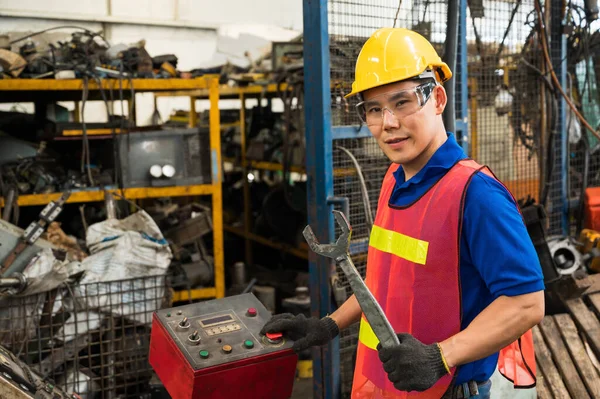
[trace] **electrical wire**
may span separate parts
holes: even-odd
[[[397,9],[394,20],[393,24],[393,28],[397,27],[396,26],[397,21],[400,9],[401,9],[402,1],[403,0],[399,0],[398,8]]]
[[[368,224],[369,234],[374,224],[374,221],[371,206],[370,200],[364,177],[362,173],[362,169],[355,156],[349,150],[344,147],[340,146],[336,146],[336,148],[344,152],[352,161],[358,177],[360,185],[363,204],[364,208],[365,218]]]
[[[564,91],[554,71],[548,51],[547,34],[542,17],[540,0],[535,0],[534,2],[538,18],[538,22],[542,41],[541,45],[546,63],[547,63],[551,76],[555,86],[563,97],[573,112],[587,129],[600,140],[600,133],[594,129],[580,113]]]
[[[99,36],[110,48],[110,44],[102,34],[94,32],[88,29],[79,26],[71,25],[60,25],[62,26],[57,26],[32,33],[14,40],[9,42],[10,46],[14,44],[32,37],[37,36],[50,31],[64,29],[77,29],[85,32],[92,37]]]
[[[498,48],[496,55],[496,60],[499,60],[501,54],[504,48],[504,44],[507,37],[510,31],[513,22],[517,12],[522,2],[521,0],[517,0],[514,8],[509,19],[508,25],[505,31],[501,42]]]

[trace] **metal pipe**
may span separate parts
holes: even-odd
[[[443,115],[444,123],[446,130],[455,133],[456,125],[455,97],[456,87],[456,72],[455,74],[456,64],[458,35],[459,23],[459,0],[451,0],[448,2],[447,21],[447,34],[444,53],[444,60],[454,74],[454,76],[446,83],[445,88],[447,93],[448,101]]]
[[[2,215],[2,219],[8,222],[10,220],[15,200],[16,191],[14,188],[10,188],[8,191],[5,202],[5,207]]]
[[[110,192],[105,190],[104,194],[105,198],[105,204],[107,216],[107,219],[115,219],[117,218],[114,198]]]
[[[22,284],[22,280],[18,278],[12,277],[3,277],[5,278],[0,278],[0,288],[9,288],[18,287]]]

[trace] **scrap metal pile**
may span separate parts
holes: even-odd
[[[111,218],[91,225],[87,230],[84,251],[76,241],[65,235],[55,221],[69,195],[67,192],[59,201],[51,203],[40,215],[40,221],[34,222],[24,231],[4,221],[0,221],[1,258],[2,266],[0,281],[0,345],[22,360],[44,380],[51,380],[69,392],[78,392],[82,398],[109,397],[139,393],[146,389],[152,376],[147,357],[152,312],[168,304],[167,272],[173,257],[171,247],[152,218],[142,210],[122,219]]]
[[[0,46],[0,76],[6,78],[55,78],[59,79],[78,78],[84,76],[99,78],[109,77],[116,78],[166,78],[181,77],[181,73],[177,69],[177,56],[170,54],[151,57],[145,48],[145,41],[142,40],[132,45],[119,44],[111,47],[102,34],[85,29],[74,27],[78,30],[71,34],[70,40],[51,43],[47,46],[41,46],[33,40],[36,36],[49,31],[64,28],[57,27],[28,35],[15,39]]]

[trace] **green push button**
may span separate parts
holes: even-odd
[[[244,346],[248,349],[252,349],[254,346],[254,344],[252,340],[248,340],[244,341]]]
[[[200,357],[203,359],[207,359],[209,356],[209,352],[205,350],[203,350],[199,352]]]

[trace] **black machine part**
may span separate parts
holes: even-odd
[[[544,278],[544,282],[548,284],[558,280],[561,276],[558,272],[548,244],[544,224],[547,217],[543,206],[538,204],[523,206],[521,210],[526,227],[539,258]]]
[[[598,19],[599,9],[597,0],[584,0],[586,16],[589,23]]]
[[[574,273],[584,265],[583,255],[578,251],[573,241],[568,237],[564,237],[551,237],[548,241],[548,246],[557,271],[559,275],[570,275]]]
[[[54,221],[61,212],[64,204],[70,196],[70,192],[66,191],[57,201],[52,201],[43,209],[39,215],[40,219],[31,223],[24,232],[21,239],[10,253],[2,261],[0,272],[0,276],[4,275],[6,272],[19,256],[27,247],[33,245],[40,237],[50,223]]]
[[[199,128],[191,129],[175,129],[132,133],[118,136],[118,143],[125,187],[170,186],[200,184],[207,184],[211,182],[211,159],[208,129]],[[149,172],[154,166],[162,172],[158,176],[154,176]],[[165,166],[172,173],[164,174]]]

